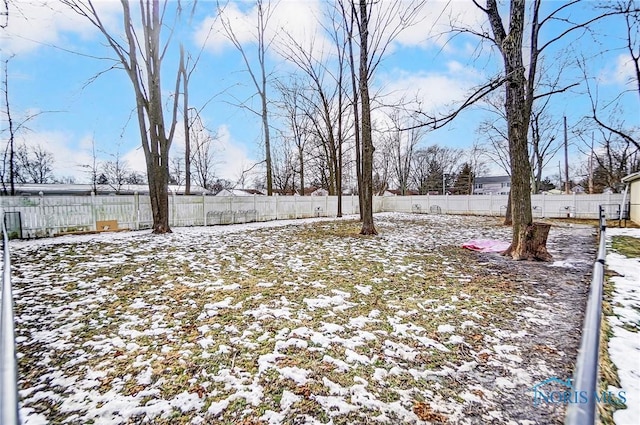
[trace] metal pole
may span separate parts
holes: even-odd
[[[10,425],[19,424],[17,380],[17,365],[15,345],[15,333],[14,324],[13,301],[11,284],[9,242],[3,219],[2,223],[4,258],[4,263],[2,287],[2,297],[0,327],[0,384],[2,388],[0,402],[0,422],[4,425]]]
[[[606,219],[603,207],[599,205],[599,218],[600,236],[598,257],[594,265],[590,293],[587,305],[582,333],[582,338],[575,370],[573,391],[579,394],[587,394],[587,399],[585,403],[569,403],[564,425],[590,425],[596,423],[597,411],[596,394],[598,387],[598,378],[600,329],[602,306],[603,286],[606,250]]]
[[[571,190],[570,186],[569,177],[568,154],[568,147],[567,124],[567,119],[564,115],[564,142],[565,164],[565,193],[569,195]]]

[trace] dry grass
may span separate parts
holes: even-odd
[[[376,416],[385,424],[407,420],[398,406],[421,419],[443,423],[466,404],[459,394],[471,390],[463,381],[464,372],[452,373],[467,364],[500,366],[493,348],[505,328],[513,330],[521,304],[516,275],[497,271],[470,252],[456,247],[460,235],[451,236],[443,225],[424,218],[413,220],[405,218],[379,220],[380,237],[360,237],[358,223],[348,220],[217,235],[178,234],[165,237],[139,236],[120,242],[64,243],[15,251],[15,261],[21,381],[23,407],[42,414],[50,423],[75,422],[92,423],[98,409],[108,407],[116,395],[136,407],[188,396],[194,407],[182,411],[177,403],[160,414],[136,413],[125,418],[128,423],[187,424],[196,419],[223,424],[260,424],[267,412],[281,412],[283,423],[298,423],[308,417],[323,423],[371,423]],[[348,401],[354,388],[371,398],[371,406],[341,413],[327,409],[324,400],[339,396]],[[506,229],[475,219],[466,223],[467,230],[502,235]],[[225,408],[209,410],[210,406],[226,402]],[[288,396],[292,401],[287,408],[281,407]]]

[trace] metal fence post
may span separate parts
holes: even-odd
[[[2,294],[0,318],[0,381],[2,398],[0,396],[0,422],[4,425],[16,425],[20,423],[18,407],[17,370],[13,302],[11,279],[11,274],[10,249],[7,232],[4,223],[4,218],[2,218],[3,247],[4,251],[3,256],[4,263],[3,272]]]
[[[583,325],[581,343],[575,370],[573,390],[579,394],[587,394],[587,399],[585,403],[569,403],[565,419],[565,425],[591,425],[596,423],[597,417],[596,395],[599,377],[598,370],[599,366],[600,336],[600,331],[606,248],[606,218],[603,206],[599,205],[599,247],[597,259],[594,264],[590,291]]]

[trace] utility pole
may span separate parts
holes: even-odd
[[[563,180],[561,169],[561,161],[558,161],[558,177],[559,179],[558,190],[562,190]]]
[[[594,140],[594,134],[592,131],[592,139],[590,155],[589,162],[589,175],[588,186],[589,194],[593,194],[594,192],[593,170],[593,158],[594,150],[593,152]]]
[[[570,194],[569,170],[568,161],[568,147],[567,124],[567,119],[565,115],[564,117],[564,142],[565,164],[565,192],[566,194]]]

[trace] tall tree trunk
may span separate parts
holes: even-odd
[[[503,223],[506,226],[510,226],[513,224],[512,217],[512,197],[511,192],[510,190],[508,197],[508,199],[505,214],[505,219]]]
[[[182,76],[183,88],[183,119],[185,138],[185,195],[190,195],[191,185],[191,169],[190,130],[188,102],[188,77],[184,60],[184,48],[182,44],[180,46],[180,58],[179,71]]]
[[[268,119],[268,114],[266,94],[266,76],[264,72],[264,64],[263,67],[263,91],[261,95],[262,99],[262,123],[264,131],[265,153],[266,173],[267,196],[273,196],[273,185],[272,162],[270,144],[270,133]]]
[[[266,24],[262,1],[257,1],[258,11],[258,18],[259,22],[258,29],[258,38],[259,60],[261,72],[261,88],[260,92],[262,107],[262,122],[264,134],[266,170],[266,174],[267,196],[273,196],[273,180],[272,163],[270,143],[270,131],[268,119],[267,84],[267,76],[265,67],[266,55],[266,51],[267,47],[264,39],[266,30]]]
[[[305,195],[304,174],[304,163],[303,150],[300,146],[299,149],[299,163],[300,169],[299,174],[300,172],[300,196],[304,196]]]
[[[165,46],[161,45],[160,34],[164,23],[161,18],[161,8],[159,0],[139,1],[139,12],[140,23],[133,23],[129,0],[121,0],[126,43],[122,43],[121,36],[113,37],[103,24],[92,1],[60,0],[80,15],[88,19],[103,35],[108,44],[114,51],[127,74],[134,89],[139,130],[146,163],[153,220],[153,233],[171,233],[169,225],[168,191],[169,169],[169,151],[176,127],[181,78],[181,74],[178,69],[176,78],[171,117],[167,133],[163,111],[164,106],[162,97],[161,68]]]
[[[15,135],[12,117],[10,111],[10,106],[8,90],[8,65],[9,61],[8,59],[4,61],[5,68],[4,71],[4,85],[5,103],[9,134],[9,170],[10,192],[10,196],[15,196]],[[5,180],[4,177],[2,182],[3,188],[6,192],[5,184]],[[6,158],[6,151],[5,156]]]
[[[374,224],[373,215],[373,174],[372,176],[374,145],[373,147],[370,102],[368,83],[369,77],[368,58],[368,38],[369,34],[368,25],[368,20],[369,16],[367,8],[367,0],[360,0],[360,25],[359,29],[360,41],[360,92],[362,115],[361,123],[362,127],[361,135],[362,139],[362,196],[361,200],[362,208],[362,226],[360,234],[367,235],[373,235],[377,234]]]
[[[349,61],[352,89],[352,101],[354,126],[355,156],[355,162],[359,204],[359,217],[362,222],[363,218],[363,188],[361,163],[361,150],[359,109],[358,104],[358,87],[356,79],[356,74],[355,61],[353,51],[353,28],[355,19],[354,12],[354,8],[351,8],[350,20],[348,22],[343,8],[344,21],[348,28],[348,35]]]
[[[528,89],[523,62],[522,44],[524,31],[525,0],[511,0],[510,8],[509,33],[505,32],[498,10],[496,0],[487,0],[487,12],[496,42],[502,54],[507,78],[506,84],[505,109],[507,119],[511,173],[511,209],[513,224],[513,235],[511,245],[503,254],[508,255],[517,260],[528,260],[533,259],[548,260],[550,257],[544,246],[539,246],[540,243],[546,243],[546,237],[539,237],[538,232],[545,231],[539,226],[534,226],[531,207],[531,193],[530,189],[531,169],[528,153],[528,144],[527,140],[532,101],[532,94]],[[534,69],[536,64],[532,62]]]

